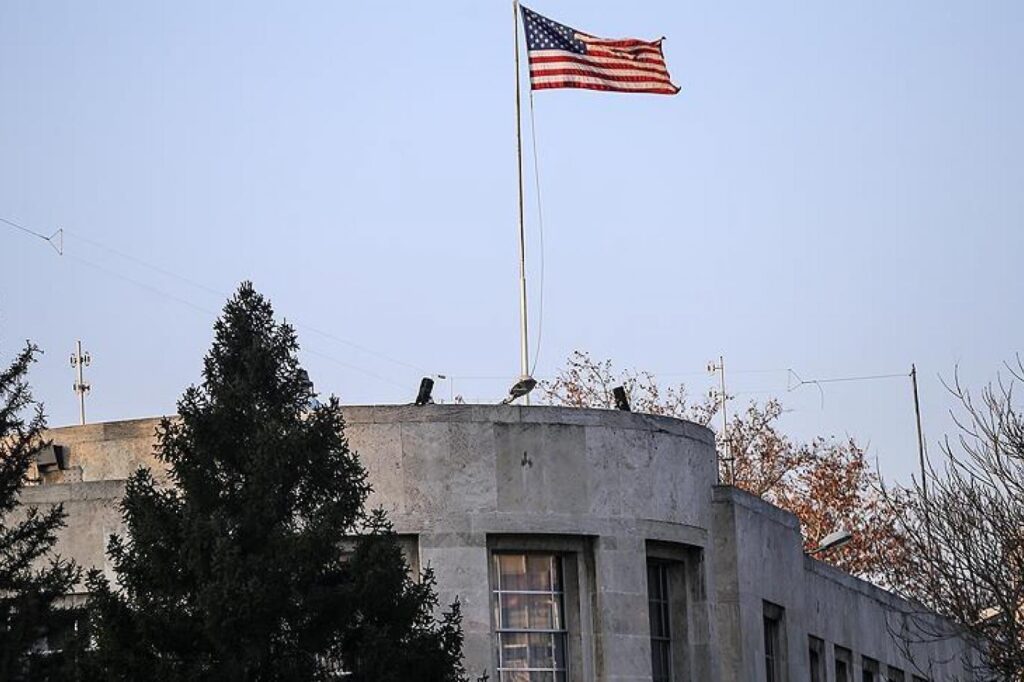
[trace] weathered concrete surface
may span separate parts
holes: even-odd
[[[909,682],[913,673],[934,680],[973,680],[964,664],[974,653],[959,639],[917,643],[907,649],[896,636],[904,621],[902,614],[921,610],[888,592],[805,555],[796,517],[748,493],[724,485],[714,488],[713,563],[717,581],[716,607],[723,681],[766,680],[763,628],[763,603],[767,601],[785,608],[784,643],[790,680],[810,680],[808,645],[810,635],[825,641],[825,668],[834,671],[834,645],[853,651],[852,680],[862,680],[862,656],[903,670]],[[939,619],[927,617],[935,633]],[[910,633],[915,640],[920,633]]]
[[[57,485],[33,486],[23,488],[19,500],[23,506],[47,507],[54,504],[62,504],[67,515],[65,527],[59,535],[53,552],[63,557],[73,559],[85,568],[101,568],[111,580],[114,573],[105,553],[106,542],[110,535],[121,531],[122,525],[120,513],[117,507],[124,492],[124,480],[110,480]],[[79,584],[78,591],[84,590],[84,585]]]
[[[701,427],[674,419],[606,411],[543,407],[435,405],[345,407],[349,443],[359,454],[374,490],[367,505],[386,509],[399,533],[418,536],[420,565],[434,568],[441,602],[462,601],[468,667],[474,676],[489,672],[494,680],[487,537],[498,536],[565,536],[600,539],[594,549],[593,634],[601,643],[586,642],[583,666],[609,681],[650,679],[644,542],[646,538],[704,546],[715,467],[711,433]],[[25,491],[25,503],[64,502],[70,522],[58,550],[86,565],[108,568],[103,551],[105,537],[120,529],[116,508],[125,478],[141,465],[163,471],[153,454],[156,419],[53,429],[48,435],[68,453],[70,467],[81,467],[82,484],[38,486]]]
[[[833,643],[853,649],[856,667],[863,654],[911,673],[914,669],[887,636],[885,621],[907,605],[890,595],[804,556],[795,517],[731,488],[717,487],[712,433],[702,427],[680,420],[604,410],[506,406],[433,405],[346,407],[347,436],[367,470],[373,490],[367,505],[384,507],[402,537],[413,538],[418,566],[434,568],[441,604],[462,601],[466,662],[473,679],[486,673],[496,681],[489,553],[492,548],[552,549],[572,555],[578,602],[567,605],[578,626],[569,635],[579,653],[571,674],[573,682],[651,681],[646,562],[650,544],[686,552],[690,613],[684,615],[691,659],[675,679],[739,681],[764,680],[763,599],[785,607],[788,680],[808,679],[807,634],[825,639],[829,670]],[[85,565],[109,569],[104,554],[105,537],[121,529],[117,508],[125,478],[140,465],[152,467],[165,476],[153,453],[156,419],[53,429],[49,436],[66,450],[83,482],[28,487],[21,498],[28,504],[64,503],[70,521],[57,549]],[[913,652],[920,661],[939,660],[960,645],[954,642]],[[934,669],[931,680],[951,680],[954,664]]]
[[[487,550],[488,535],[539,535],[601,538],[595,548],[596,601],[594,630],[601,639],[601,647],[585,647],[584,667],[603,671],[603,680],[649,679],[650,653],[647,635],[646,579],[643,544],[645,536],[700,545],[705,542],[715,464],[709,431],[678,420],[605,411],[539,407],[481,406],[430,406],[346,408],[347,435],[368,469],[375,491],[368,503],[387,508],[399,532],[418,534],[423,562],[435,567],[442,603],[459,597],[465,618],[466,656],[472,674],[494,673]]]

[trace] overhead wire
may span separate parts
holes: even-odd
[[[907,373],[896,373],[869,375],[853,376],[803,380],[793,369],[788,370],[799,382],[787,390],[791,391],[803,385],[863,381],[897,378],[905,378],[910,375]]]
[[[108,269],[80,256],[69,254],[65,254],[69,259],[103,273],[108,276],[130,283],[159,296],[167,298],[201,313],[215,318],[220,314],[216,311],[194,303],[186,299],[164,290],[136,279]],[[393,380],[359,366],[344,361],[324,352],[303,346],[301,352],[306,353],[320,357],[336,364],[378,380],[403,389],[408,387]]]
[[[66,235],[113,255],[216,296],[226,298],[230,294],[70,230],[60,229],[49,236],[5,217],[0,217],[1,222],[21,232],[45,241],[62,256],[114,278],[121,280],[215,318],[219,313],[155,286],[104,267],[81,256],[64,252],[62,236]],[[788,376],[786,391],[791,392],[805,385],[816,385],[824,402],[823,384],[868,381],[907,377],[907,373],[893,373],[804,379],[792,368],[780,369],[732,369],[729,374],[772,373],[786,372]],[[539,303],[538,335],[531,375],[535,373],[538,364],[543,328],[544,274],[544,226],[532,91],[530,97],[530,112],[541,257]],[[437,375],[415,364],[385,354],[304,322],[295,320],[295,326],[390,363],[430,375]],[[339,359],[321,351],[304,349],[309,353],[388,384],[405,389],[404,385],[377,373]],[[449,379],[470,380],[502,379],[505,375],[448,375]],[[697,376],[705,375],[706,371],[686,372],[651,372],[653,376],[668,377]],[[741,393],[772,393],[768,389]],[[58,236],[62,238],[58,244],[53,241]]]
[[[170,277],[210,294],[223,298],[228,298],[230,294],[178,273],[90,238],[73,231],[66,230],[67,235],[120,258],[124,259],[163,275]],[[292,323],[298,328],[308,331],[367,354],[388,362],[421,372],[428,373],[425,369],[416,365],[375,350],[309,324],[301,320],[293,319]]]
[[[114,248],[73,231],[68,230],[66,233],[68,236],[86,243],[94,247],[131,262],[182,282],[211,294],[224,298],[228,297],[226,293],[197,281],[164,268],[127,253]]]
[[[41,239],[45,241],[61,255],[63,255],[63,237],[64,229],[59,229],[48,236],[42,233],[38,232],[7,218],[0,217],[0,221],[11,227],[30,235]],[[53,239],[59,236],[59,240],[56,244]]]
[[[804,380],[794,370],[788,369],[789,375],[787,379],[787,392],[791,392],[805,385],[814,385],[819,391],[821,408],[824,410],[825,394],[821,384],[878,380],[894,378],[905,378],[910,375],[906,373],[895,373],[826,378],[822,379],[814,379]],[[795,384],[791,384],[790,377],[795,378],[798,382]]]
[[[81,256],[57,249],[61,256],[111,277],[131,284],[154,294],[174,301],[196,311],[217,318],[218,312],[153,285],[100,265]],[[227,298],[229,294],[177,273],[67,229],[57,231],[108,253],[220,297]],[[389,356],[308,324],[292,321],[295,326],[382,359],[412,369],[425,372],[422,368]],[[406,389],[405,385],[372,371],[337,358],[329,354],[304,347],[303,351],[396,387]],[[48,237],[44,234],[1,216],[0,221],[25,233],[51,243],[52,236]]]
[[[92,245],[107,252],[130,261],[159,273],[176,279],[206,292],[226,299],[231,295],[185,276],[108,246],[74,232],[68,231],[68,235]],[[390,356],[309,324],[301,320],[293,319],[292,321],[295,326],[386,361],[420,372],[428,372],[423,368]]]
[[[127,282],[160,296],[173,300],[181,304],[203,313],[216,317],[218,313],[188,300],[149,284],[128,276],[106,268],[80,256],[65,253],[64,257],[103,273],[108,276]]]

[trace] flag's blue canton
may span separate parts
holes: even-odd
[[[574,38],[579,32],[572,28],[559,23],[540,15],[522,5],[527,46],[528,50],[544,50],[553,49],[569,51],[585,55],[587,51],[585,43]]]

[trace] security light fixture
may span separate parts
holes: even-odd
[[[49,444],[44,446],[34,454],[37,466],[40,471],[46,471],[63,470],[67,468],[67,459],[65,449],[62,445]]]
[[[296,374],[296,378],[302,389],[307,392],[307,409],[311,411],[320,408],[323,404],[318,400],[314,385],[309,376],[308,372],[303,368],[299,368]]]
[[[429,377],[422,377],[417,396],[415,400],[415,405],[420,406],[431,404],[434,402],[431,395],[434,384],[434,380]]]
[[[522,376],[510,389],[508,395],[500,404],[509,404],[515,400],[528,394],[535,388],[537,381],[533,378],[529,376]]]
[[[618,386],[613,388],[613,393],[615,408],[622,411],[630,412],[631,410],[627,393],[623,386]]]
[[[809,553],[813,555],[836,549],[848,543],[853,539],[853,535],[850,531],[841,529],[826,536],[821,542],[819,546]]]

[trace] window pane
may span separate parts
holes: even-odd
[[[553,673],[565,670],[565,637],[560,633],[519,633],[501,632],[499,636],[499,668],[504,671],[544,671]]]
[[[562,672],[528,671],[505,671],[500,673],[499,678],[500,682],[566,682],[566,674]]]
[[[669,682],[671,679],[671,651],[669,643],[665,641],[652,641],[652,676],[654,682]]]
[[[566,682],[566,635],[563,608],[561,557],[550,554],[502,554],[494,554],[495,579],[494,604],[497,625],[498,663],[499,680],[519,682]]]
[[[497,567],[497,590],[526,590],[526,557],[522,555],[499,554],[495,556]]]
[[[656,682],[671,682],[672,674],[671,630],[668,585],[669,564],[658,561],[648,561],[647,573],[652,679]]]
[[[656,600],[663,600],[667,598],[664,571],[664,564],[653,562],[649,562],[647,567],[648,577],[648,581],[649,599]]]
[[[556,594],[512,593],[500,592],[498,596],[499,613],[498,622],[500,629],[508,629],[531,630],[536,629],[549,630],[562,629],[561,602],[560,595]]]
[[[528,589],[532,590],[555,591],[561,591],[561,583],[557,568],[558,558],[550,555],[527,555],[527,573]]]

